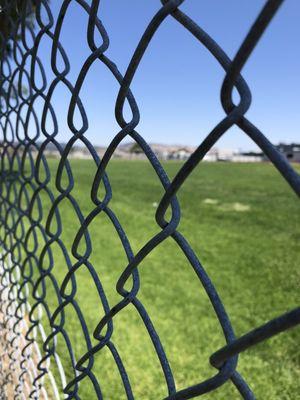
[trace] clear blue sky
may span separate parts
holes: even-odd
[[[220,89],[225,73],[215,60],[197,40],[174,20],[170,16],[162,25],[149,46],[132,84],[132,89],[140,109],[141,121],[137,129],[148,142],[173,143],[197,145],[224,115],[220,102]],[[273,143],[295,141],[300,141],[300,51],[299,47],[300,29],[300,0],[286,0],[275,17],[244,69],[243,74],[249,85],[253,95],[252,105],[247,115],[267,136]],[[219,43],[229,56],[233,57],[255,18],[266,1],[260,0],[187,0],[180,8],[189,15]],[[101,0],[99,15],[110,36],[110,47],[106,54],[118,64],[120,70],[124,73],[136,46],[149,21],[160,6],[160,0]],[[119,87],[104,65],[97,59],[87,77],[82,90],[81,97],[87,111],[90,125],[87,135],[94,144],[107,145],[118,131],[114,116],[114,106]],[[61,41],[71,61],[70,79],[73,84],[80,68],[89,53],[86,41],[87,15],[76,2],[72,2],[67,13],[61,37]],[[70,95],[62,86],[54,95],[60,127],[59,141],[66,141],[70,136],[66,123],[66,116]],[[225,134],[217,146],[246,150],[255,149],[255,145],[236,127]],[[45,38],[39,53],[45,60],[49,60],[50,41]],[[60,1],[50,0],[54,15],[58,12]]]

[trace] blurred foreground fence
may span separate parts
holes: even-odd
[[[177,229],[180,219],[180,206],[175,195],[204,156],[227,130],[236,125],[258,145],[295,192],[300,195],[300,177],[262,133],[244,116],[251,104],[251,93],[240,73],[264,31],[283,1],[273,0],[267,2],[242,43],[234,59],[230,60],[220,46],[187,15],[179,9],[184,0],[161,0],[161,7],[148,25],[139,42],[124,75],[106,54],[109,44],[109,36],[100,20],[99,0],[61,0],[59,16],[54,19],[51,10],[52,4],[46,0],[2,0],[0,14],[1,54],[0,119],[1,128],[0,193],[0,320],[1,326],[0,349],[0,399],[55,398],[80,399],[79,387],[83,380],[90,380],[97,398],[102,399],[101,385],[93,373],[94,355],[105,347],[110,351],[116,363],[127,399],[134,399],[129,376],[114,343],[113,319],[130,303],[135,307],[148,332],[165,378],[166,399],[184,399],[193,398],[214,390],[230,379],[243,399],[255,399],[254,395],[244,379],[237,371],[238,354],[257,343],[298,324],[300,320],[300,308],[277,318],[239,338],[235,337],[228,315],[208,275],[186,240]],[[224,80],[221,90],[221,101],[226,114],[183,165],[173,180],[169,180],[162,166],[149,145],[136,130],[140,117],[139,109],[130,88],[135,73],[154,34],[166,18],[173,18],[194,36],[224,70]],[[212,354],[210,361],[216,370],[214,377],[177,391],[164,347],[146,310],[138,298],[140,284],[139,265],[150,252],[168,237],[172,237],[182,251],[210,299],[224,334],[226,345]],[[156,221],[160,229],[135,255],[126,235],[126,226],[122,226],[109,205],[112,191],[106,169],[118,144],[126,137],[131,137],[140,147],[148,159],[165,191],[156,212]],[[120,127],[101,160],[85,134],[89,126],[86,111],[80,99],[80,89],[94,62],[103,64],[121,87],[115,103],[115,118]],[[115,288],[123,299],[117,304],[109,305],[96,271],[89,260],[92,250],[88,227],[99,213],[105,213],[118,234],[128,260]],[[87,38],[90,54],[83,65],[74,86],[68,79],[70,68],[68,57],[60,41],[60,36],[69,5],[76,2],[88,17]],[[68,156],[75,143],[83,143],[97,166],[90,195],[95,209],[85,217],[72,194],[74,181]],[[76,270],[86,267],[90,273],[90,285],[96,287],[106,315],[99,321],[95,315],[94,337],[98,344],[93,345],[86,325],[85,316],[76,300]],[[57,107],[52,98],[58,85],[63,85],[71,94],[68,116],[68,124],[72,137],[64,147],[58,141]],[[62,231],[60,205],[66,198],[82,224],[73,241],[72,249],[67,248],[61,237]],[[76,360],[69,337],[70,331],[64,315],[67,308],[73,308],[84,334],[87,351]],[[44,150],[50,145],[60,153],[60,159],[55,182],[58,195],[54,195],[49,183],[52,176]],[[60,286],[53,272],[53,249],[56,245],[62,251],[68,271]],[[64,371],[56,345],[58,336],[65,342],[71,371]],[[44,37],[51,41],[51,65],[46,65],[39,55],[39,45]],[[45,299],[50,286],[58,301],[57,309],[51,311]],[[52,205],[49,213],[45,215],[40,196],[47,196]],[[123,113],[125,101],[129,104],[133,116],[127,121]],[[234,87],[239,92],[239,104],[233,104],[232,95]],[[75,109],[81,115],[81,128],[74,121]],[[99,199],[98,190],[100,185],[104,185],[105,195]],[[54,78],[47,83],[47,71],[51,68]],[[77,260],[74,264],[70,262],[69,253]],[[85,241],[85,250],[80,249],[80,241]],[[131,281],[131,290],[125,289],[125,284]],[[168,221],[165,216],[170,208],[171,216]],[[97,44],[96,36],[102,38],[102,44]],[[63,388],[64,396],[59,392],[58,383]],[[43,104],[42,110],[36,106],[37,101]],[[45,376],[49,383],[44,385]]]

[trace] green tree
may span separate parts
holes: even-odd
[[[134,143],[131,147],[129,151],[131,152],[129,153],[139,154],[143,153],[143,151],[139,144],[138,143]]]

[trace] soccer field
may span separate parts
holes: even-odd
[[[216,287],[228,313],[237,337],[272,318],[299,305],[300,259],[299,245],[300,235],[300,205],[299,200],[271,164],[202,163],[185,183],[178,195],[182,216],[178,229],[190,243]],[[151,253],[139,266],[141,286],[138,296],[147,310],[160,337],[173,370],[178,389],[200,382],[216,373],[209,363],[209,356],[225,343],[223,334],[203,287],[172,237],[168,238]],[[113,161],[109,164],[107,171],[111,183],[113,196],[109,206],[120,220],[135,253],[160,229],[155,222],[155,211],[163,193],[162,186],[147,161]],[[299,349],[300,329],[295,328],[240,354],[238,369],[259,399],[299,399],[300,359]],[[114,318],[114,331],[112,339],[124,363],[136,399],[157,400],[167,396],[167,389],[161,369],[146,329],[134,306],[130,304]],[[111,308],[122,299],[115,290],[117,280],[127,264],[126,256],[116,232],[107,216],[100,212],[88,227],[92,243],[92,254],[89,260],[96,270]],[[91,276],[83,264],[76,272],[77,291],[75,296],[87,322],[93,344],[98,343],[91,335],[104,314],[103,308]],[[109,349],[105,347],[95,355],[93,371],[100,382],[103,398],[109,400],[126,399],[121,379]],[[86,217],[95,207],[90,199],[91,186],[96,169],[91,160],[72,160],[75,184],[71,192]],[[77,360],[86,352],[86,345],[79,321],[71,306],[67,306],[65,323]],[[63,229],[62,239],[70,252],[72,242],[80,224],[68,200],[64,199],[59,206]],[[240,399],[239,394],[229,381],[216,391],[203,396],[204,399]],[[54,263],[53,274],[60,285],[67,271],[62,252],[53,243]],[[69,379],[73,377],[67,350],[62,340],[58,339],[58,350]],[[92,382],[87,378],[82,381],[80,392],[86,400],[95,398]],[[52,313],[57,305],[56,296],[49,283],[46,297]],[[171,179],[182,164],[170,161],[164,166]],[[50,204],[45,194],[41,194],[45,213],[49,211]],[[55,159],[48,162],[54,177],[58,163]],[[98,198],[103,198],[104,190],[100,190]],[[80,251],[86,251],[83,242]],[[77,261],[70,255],[72,264]],[[53,177],[51,187],[55,187]]]

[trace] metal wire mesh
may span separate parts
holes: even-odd
[[[123,76],[116,65],[106,54],[109,44],[109,37],[100,19],[99,1],[74,0],[88,16],[87,42],[91,53],[82,66],[74,86],[68,78],[70,67],[67,55],[60,41],[61,31],[71,0],[62,0],[58,17],[54,20],[48,0],[2,0],[0,20],[1,38],[1,142],[0,217],[1,223],[0,306],[1,332],[0,379],[1,383],[0,398],[48,398],[45,376],[49,377],[54,397],[59,398],[56,382],[60,381],[66,399],[79,399],[79,385],[84,380],[91,380],[96,398],[102,399],[101,385],[93,373],[94,355],[106,347],[111,352],[118,369],[128,399],[134,398],[128,374],[113,340],[114,336],[113,319],[130,304],[135,307],[148,332],[165,378],[167,399],[189,399],[214,390],[230,379],[243,399],[254,399],[254,394],[237,370],[238,354],[253,345],[295,325],[300,322],[300,308],[295,309],[236,340],[229,318],[214,286],[190,245],[177,229],[180,219],[180,205],[175,195],[204,156],[229,128],[236,125],[258,145],[295,192],[300,196],[300,177],[257,127],[244,116],[251,103],[251,94],[247,84],[240,74],[257,43],[283,1],[279,0],[267,1],[232,61],[222,49],[192,18],[181,11],[180,6],[185,0],[161,0],[161,7],[149,23],[138,44]],[[140,119],[139,108],[130,89],[133,78],[154,34],[167,17],[172,18],[192,34],[210,53],[226,72],[221,91],[221,100],[226,116],[208,135],[171,181],[149,145],[136,130]],[[138,298],[140,284],[139,267],[144,258],[169,237],[176,242],[207,293],[228,344],[211,356],[211,364],[217,368],[215,376],[181,390],[176,389],[172,370],[162,343],[146,310]],[[112,190],[106,169],[119,143],[128,136],[139,145],[151,164],[165,191],[156,213],[156,221],[161,230],[134,255],[124,228],[109,205],[112,195]],[[100,62],[107,68],[120,87],[115,104],[115,117],[120,129],[111,142],[101,161],[92,143],[87,138],[88,120],[85,109],[80,99],[80,89],[94,62]],[[90,261],[92,246],[88,230],[90,223],[101,213],[105,213],[117,232],[128,259],[115,289],[124,299],[110,307],[97,273]],[[95,208],[85,217],[72,193],[74,181],[68,156],[76,141],[81,142],[89,151],[97,167],[91,190],[91,199]],[[92,345],[82,308],[76,300],[76,270],[87,267],[91,275],[91,282],[96,288],[106,315],[94,324],[94,335],[98,344]],[[71,94],[68,115],[68,125],[73,136],[64,147],[58,140],[58,129],[55,104],[52,99],[58,85],[63,85]],[[60,204],[66,199],[82,225],[73,240],[71,253],[76,260],[74,264],[70,261],[69,251],[62,239]],[[84,334],[87,350],[79,360],[75,360],[64,311],[71,306],[74,311]],[[51,68],[54,78],[47,83],[44,61],[38,56],[39,44],[45,36],[51,41]],[[55,184],[57,196],[50,185],[51,173],[45,151],[50,144],[61,154]],[[53,270],[55,246],[60,249],[69,270],[61,284],[57,283]],[[72,372],[64,371],[56,345],[58,336],[64,339]],[[59,304],[54,311],[48,307],[46,296],[50,284]],[[47,195],[52,205],[45,216],[41,195]],[[131,121],[124,117],[124,106],[127,100],[132,114]],[[74,117],[76,108],[81,116],[82,126],[78,129]],[[235,87],[240,95],[239,105],[233,102],[232,94]],[[106,195],[99,199],[99,185],[104,185]],[[43,101],[43,112],[39,113],[36,101]],[[101,36],[103,44],[97,45],[96,34]],[[83,239],[86,245],[83,253],[79,246]],[[126,282],[132,282],[131,290],[125,289]],[[171,217],[167,220],[166,213],[171,209]],[[49,363],[55,364],[55,374]]]

